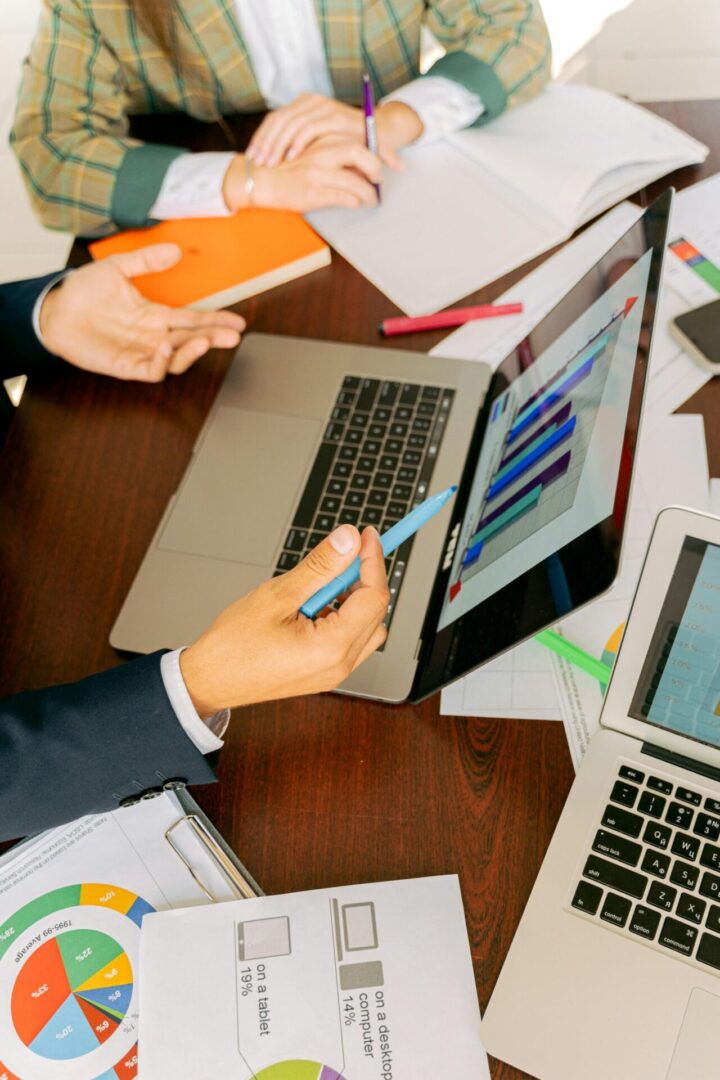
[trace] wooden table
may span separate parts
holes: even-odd
[[[219,784],[195,791],[198,799],[268,893],[443,873],[460,874],[480,1003],[485,1007],[572,781],[573,771],[561,723],[439,717],[438,696],[418,706],[394,707],[329,695],[249,708],[235,714],[221,757]],[[163,510],[189,462],[192,445],[228,366],[228,356],[215,353],[202,360],[186,375],[156,387],[115,382],[59,365],[55,375],[29,386],[0,461],[2,513],[1,565],[5,616],[0,627],[0,695],[82,677],[120,662],[107,637]],[[394,312],[391,304],[337,255],[331,267],[239,305],[252,329],[376,345],[378,318]],[[680,188],[720,169],[720,101],[657,105],[653,108],[713,148],[703,168],[681,170],[670,179]],[[711,473],[720,476],[720,394],[711,382],[683,410],[706,414]],[[475,294],[473,302],[489,301],[522,275],[526,268]],[[398,347],[428,350],[442,335],[400,338]],[[194,146],[218,146],[217,134],[192,132]],[[492,1076],[509,1080],[522,1074],[496,1061]]]

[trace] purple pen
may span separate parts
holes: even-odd
[[[369,75],[366,72],[363,76],[363,101],[366,145],[372,154],[378,155],[378,145],[376,123],[374,112],[374,99],[372,86]],[[381,201],[381,191],[380,184],[373,184],[377,195],[379,205]]]

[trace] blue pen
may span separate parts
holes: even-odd
[[[381,538],[381,546],[385,557],[392,553],[440,511],[445,504],[457,491],[457,484],[427,499],[391,528]],[[300,607],[300,612],[309,618],[315,618],[322,610],[350,588],[360,578],[360,561],[357,557],[346,570],[327,585],[318,590],[313,596]]]

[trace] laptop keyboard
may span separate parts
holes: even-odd
[[[361,529],[371,525],[383,533],[429,496],[429,487],[454,397],[453,389],[346,375],[329,418],[318,452],[275,569],[275,576],[295,567],[302,557],[339,524],[350,523]],[[385,624],[389,627],[412,546],[412,537],[386,560],[391,599]]]
[[[704,970],[720,970],[720,800],[695,788],[687,788],[664,776],[644,772],[632,765],[623,763],[619,770],[571,902],[572,908],[640,940],[690,960]]]

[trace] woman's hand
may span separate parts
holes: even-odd
[[[389,597],[383,554],[377,531],[368,527],[361,536],[353,526],[343,524],[325,539],[296,568],[268,581],[224,610],[199,640],[181,654],[181,670],[189,693],[200,716],[207,717],[224,708],[327,691],[335,688],[386,640],[385,618]],[[336,611],[328,609],[314,621],[299,613],[300,606],[347,567],[359,554],[361,565],[360,581]]]
[[[373,185],[380,182],[382,169],[380,161],[358,142],[332,139],[312,147],[300,158],[291,162],[286,161],[276,167],[253,167],[254,188],[251,201],[246,190],[246,164],[243,157],[238,155],[231,164],[224,178],[223,193],[227,206],[234,211],[247,206],[250,200],[254,206],[292,210],[303,212],[334,206],[353,208],[376,205],[377,198]]]
[[[50,351],[82,369],[126,380],[160,382],[169,374],[181,374],[210,348],[232,348],[238,345],[246,321],[232,312],[199,312],[152,303],[144,298],[132,283],[131,278],[168,269],[181,259],[181,249],[174,244],[156,244],[131,253],[115,255],[83,267],[71,274],[45,297],[40,310],[40,328],[44,344]]]
[[[300,95],[293,103],[268,113],[249,143],[247,154],[256,165],[274,167],[284,160],[295,161],[314,143],[329,136],[339,137],[365,145],[365,127],[363,110],[319,94],[308,93]],[[375,109],[380,157],[390,168],[401,169],[403,164],[395,151],[416,140],[422,132],[423,126],[417,114],[410,107],[398,102],[390,102]]]

